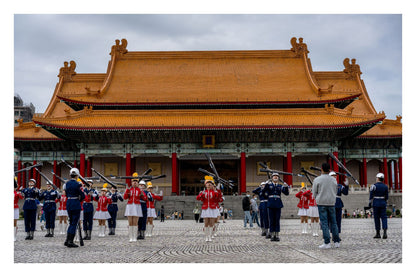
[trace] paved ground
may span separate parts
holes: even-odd
[[[132,243],[128,241],[127,220],[119,220],[115,236],[98,237],[96,225],[94,225],[92,241],[85,241],[85,247],[75,248],[68,248],[63,245],[66,235],[56,235],[52,238],[44,238],[45,232],[38,230],[33,241],[24,241],[25,234],[22,220],[18,221],[19,230],[17,240],[14,244],[14,263],[169,263],[402,263],[402,220],[398,218],[389,219],[389,226],[388,239],[373,239],[374,234],[373,219],[344,219],[343,223],[341,248],[335,249],[321,250],[317,248],[323,242],[322,237],[314,237],[310,234],[301,234],[299,220],[289,219],[281,221],[281,242],[271,242],[260,235],[260,229],[256,227],[244,229],[242,220],[229,220],[225,223],[220,224],[219,235],[211,242],[205,242],[202,230],[203,224],[191,220],[155,222],[154,236]]]

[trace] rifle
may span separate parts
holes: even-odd
[[[99,177],[112,186],[112,187],[117,189],[117,185],[115,184],[103,175],[97,171],[93,168],[91,168]]]
[[[53,172],[55,171],[51,171],[52,174],[59,179],[62,183],[66,183],[67,180],[61,177],[55,173]]]
[[[89,186],[88,182],[87,181],[84,177],[79,174],[78,175],[78,176],[83,183],[88,186]],[[69,164],[61,157],[61,161],[65,163],[65,165],[71,169],[74,168]]]
[[[58,189],[56,185],[44,174],[36,167],[35,166],[35,170],[47,181],[47,183],[51,184],[54,190],[57,190]]]
[[[317,167],[311,166],[310,169],[313,170],[317,171],[321,171],[321,169]],[[337,172],[333,171],[338,175],[347,176],[348,178],[348,175],[340,172]]]
[[[313,183],[310,177],[311,176],[317,177],[318,176],[306,170],[302,167],[301,170],[302,173],[304,173],[304,175],[308,180],[313,187]]]
[[[207,175],[208,175],[212,177],[216,183],[225,184],[229,186],[232,189],[234,185],[231,183],[234,182],[230,180],[226,180],[220,177],[211,158],[209,154],[206,153],[205,155],[208,160],[209,164],[211,168],[214,173],[209,172],[206,170],[200,168],[197,170]]]
[[[44,165],[41,163],[40,163],[33,165],[16,171],[15,170],[14,174],[25,171],[32,170],[30,169],[34,168]]]
[[[152,170],[153,169],[149,168],[141,175],[135,176],[111,176],[112,179],[138,179],[139,181],[139,182],[143,179],[148,180],[162,178],[166,177],[166,175],[163,175],[157,176],[157,178],[150,175],[148,175]]]
[[[339,167],[343,169],[346,173],[346,176],[351,177],[358,186],[359,184],[359,183],[357,179],[355,179],[348,169],[336,158],[336,156],[331,153],[327,154],[337,163]]]
[[[274,169],[270,169],[267,165],[261,162],[258,163],[263,167],[262,169],[261,167],[260,172],[267,172],[269,174],[276,173],[284,175],[290,175],[300,177],[304,177],[303,175],[294,173],[287,172],[275,170]]]

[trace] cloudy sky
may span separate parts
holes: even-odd
[[[15,13],[14,20],[14,92],[22,97],[25,103],[33,103],[39,113],[44,113],[58,81],[57,75],[64,61],[74,60],[77,64],[76,73],[105,73],[110,58],[109,53],[115,39],[127,38],[129,51],[218,50],[270,50],[291,49],[290,37],[303,37],[308,46],[313,71],[342,71],[344,58],[355,58],[363,73],[361,77],[364,81],[368,92],[377,112],[384,111],[388,118],[395,119],[396,115],[402,115],[402,14],[211,14],[37,14],[23,14]]]

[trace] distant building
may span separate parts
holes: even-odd
[[[18,126],[18,121],[22,119],[22,122],[28,122],[32,121],[32,118],[35,112],[35,106],[31,103],[28,105],[24,105],[22,98],[18,95],[14,95],[14,126]]]

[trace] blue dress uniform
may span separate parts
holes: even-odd
[[[152,195],[146,190],[143,190],[144,195],[146,200],[140,199],[140,202],[143,215],[142,217],[139,217],[138,224],[138,234],[137,239],[145,239],[145,235],[147,219],[147,200],[153,201]]]
[[[27,237],[24,239],[29,240],[33,239],[33,235],[35,230],[36,224],[36,217],[37,207],[36,200],[39,196],[39,191],[37,188],[33,187],[29,187],[22,190],[22,193],[25,199],[23,207],[24,214],[25,232],[27,232]]]
[[[124,201],[124,200],[121,194],[117,192],[113,193],[110,192],[109,195],[112,201],[112,203],[108,205],[108,211],[111,217],[111,218],[108,219],[108,226],[110,230],[109,236],[110,235],[115,235],[116,222],[117,218],[118,207],[117,203],[120,199],[121,202]]]
[[[74,179],[70,179],[65,185],[65,189],[67,197],[67,209],[69,221],[69,226],[67,230],[67,239],[64,245],[70,247],[79,247],[73,243],[78,222],[79,222],[81,210],[81,201],[85,198],[85,194],[81,189],[81,184]]]
[[[90,186],[88,189],[88,187],[84,187],[83,191],[85,195],[85,198],[83,204],[83,228],[85,235],[84,240],[91,240],[91,234],[93,226],[93,216],[94,212],[93,199],[94,197],[98,197],[98,192]]]
[[[387,238],[387,216],[386,211],[388,196],[388,186],[381,182],[377,182],[370,187],[370,194],[369,201],[370,201],[369,205],[373,207],[374,220],[375,222],[376,236],[373,238],[380,238],[380,220],[381,218],[382,226],[384,233],[383,238]]]
[[[341,233],[341,225],[342,213],[342,209],[344,206],[341,196],[342,194],[347,195],[348,195],[349,186],[347,185],[338,184],[337,189],[335,208],[336,220],[338,228],[338,232]]]
[[[260,215],[260,225],[262,229],[262,236],[266,236],[266,238],[270,238],[269,225],[269,217],[267,205],[268,203],[267,197],[267,193],[263,191],[263,188],[266,183],[263,184],[251,192],[258,195],[259,197],[260,203],[259,207]]]
[[[272,236],[271,239],[273,241],[280,241],[278,234],[280,231],[280,224],[281,208],[283,208],[283,204],[281,200],[281,194],[289,195],[289,190],[287,185],[283,186],[277,183],[269,182],[264,186],[263,192],[268,201],[267,204],[269,214],[270,232]]]
[[[60,198],[60,197],[59,193],[55,190],[51,189],[52,190],[47,190],[42,192],[39,197],[39,200],[44,200],[43,210],[44,212],[46,224],[47,233],[44,237],[53,237],[54,233],[55,226],[56,208],[56,204],[55,200]]]

